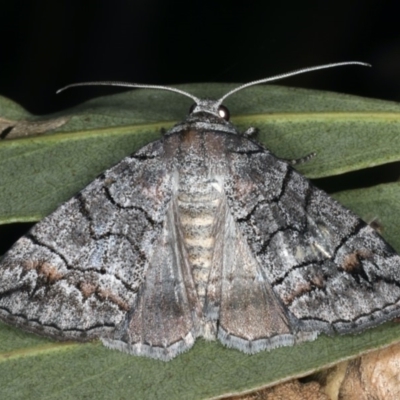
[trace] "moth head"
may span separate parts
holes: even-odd
[[[230,113],[227,107],[214,100],[204,99],[206,100],[199,99],[197,103],[192,104],[189,110],[190,115],[198,113],[205,113],[214,115],[228,122],[230,118]]]
[[[189,111],[189,117],[195,115],[208,114],[225,121],[229,121],[230,115],[229,110],[222,104],[225,99],[235,93],[248,87],[264,83],[280,80],[292,76],[308,72],[324,69],[342,66],[352,65],[371,66],[371,65],[363,62],[352,61],[346,62],[334,63],[300,69],[293,71],[262,79],[249,82],[233,89],[217,100],[201,99],[187,92],[177,88],[165,86],[109,81],[87,82],[72,84],[64,87],[58,90],[57,93],[61,92],[72,87],[83,86],[115,86],[135,88],[141,88],[165,90],[181,94],[194,100],[194,102]]]

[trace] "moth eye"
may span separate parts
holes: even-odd
[[[218,109],[218,112],[219,116],[227,121],[229,121],[230,117],[230,113],[228,109],[225,106],[221,105],[220,105]]]

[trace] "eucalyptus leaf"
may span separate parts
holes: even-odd
[[[329,337],[322,335],[314,342],[247,355],[214,342],[197,341],[193,349],[168,363],[132,356],[106,349],[96,342],[87,344],[61,343],[27,333],[0,323],[0,398],[15,399],[40,398],[55,399],[108,398],[175,399],[202,399],[249,391],[301,376],[373,349],[386,346],[400,339],[400,332],[395,323],[389,323],[360,334]],[[65,112],[43,117],[32,116],[9,100],[0,98],[0,118],[33,121],[66,117],[68,122],[57,129],[55,133],[0,142],[0,220],[3,224],[18,221],[36,221],[49,213],[92,180],[101,172],[148,142],[159,137],[161,127],[167,128],[184,117],[191,101],[172,93],[148,90],[137,90],[117,95],[95,99]],[[315,151],[318,156],[298,169],[309,177],[324,177],[400,160],[400,104],[329,93],[270,86],[249,88],[226,101],[234,120],[243,130],[251,125],[260,128],[260,140],[278,156],[293,159]],[[334,195],[344,204],[348,206],[366,220],[378,219],[387,240],[400,251],[400,182],[365,189],[353,190]],[[207,85],[179,86],[199,97],[219,97],[233,85]]]
[[[161,128],[168,128],[185,116],[190,105],[190,99],[166,91],[137,90],[117,95],[94,99],[66,112],[50,115],[48,119],[68,117],[68,122],[56,130],[56,133],[17,140],[3,140],[0,144],[0,223],[35,221],[42,218],[89,183],[100,173],[147,143],[160,137]],[[400,160],[400,104],[337,94],[271,86],[249,88],[227,100],[234,121],[243,131],[251,125],[260,128],[259,139],[277,156],[290,159],[299,158],[315,151],[318,156],[309,162],[299,166],[299,171],[312,178],[324,177]],[[233,85],[208,85],[179,86],[201,97],[219,97]],[[18,109],[22,120],[27,118],[26,112],[14,105],[7,99],[0,99],[0,117],[18,119]],[[31,116],[33,122],[39,118]]]
[[[380,227],[379,232],[400,254],[400,182],[378,185],[370,188],[346,191],[337,193],[333,196],[340,202],[358,214],[367,222],[378,221]]]
[[[228,394],[247,392],[295,377],[307,375],[328,365],[362,354],[372,348],[383,347],[399,339],[398,324],[390,323],[356,336],[349,335],[330,338],[322,335],[316,342],[310,342],[289,348],[281,348],[252,355],[246,355],[238,351],[225,348],[220,343],[198,340],[192,349],[167,363],[150,359],[136,357],[107,349],[98,343],[71,346],[55,343],[53,347],[34,344],[21,350],[15,350],[0,357],[0,396],[5,399],[133,399],[166,399],[177,400],[206,399]],[[21,335],[16,329],[10,329],[10,334]]]

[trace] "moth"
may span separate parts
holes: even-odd
[[[195,103],[186,118],[164,134],[161,139],[149,144],[106,171],[75,196],[37,224],[6,253],[0,264],[0,320],[31,332],[62,340],[85,341],[100,338],[105,346],[132,354],[166,361],[191,348],[198,337],[221,341],[225,346],[252,353],[315,339],[319,333],[355,333],[400,316],[400,257],[373,229],[353,213],[313,185],[286,161],[278,158],[253,138],[254,127],[241,134],[229,121],[229,111],[221,104],[226,97],[246,87],[303,72],[335,66],[362,63],[352,62],[313,67],[242,85],[215,101],[201,99],[175,88],[133,84],[132,87],[149,87],[178,92],[193,99]],[[109,84],[109,82],[89,83],[71,85]]]

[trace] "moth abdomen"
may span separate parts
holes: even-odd
[[[204,304],[204,299],[206,294],[207,284],[211,267],[215,244],[215,227],[218,217],[221,201],[221,195],[217,192],[211,179],[206,182],[201,182],[197,185],[189,187],[180,187],[185,196],[178,196],[178,206],[180,222],[182,229],[184,244],[186,248],[197,293],[201,304]]]

